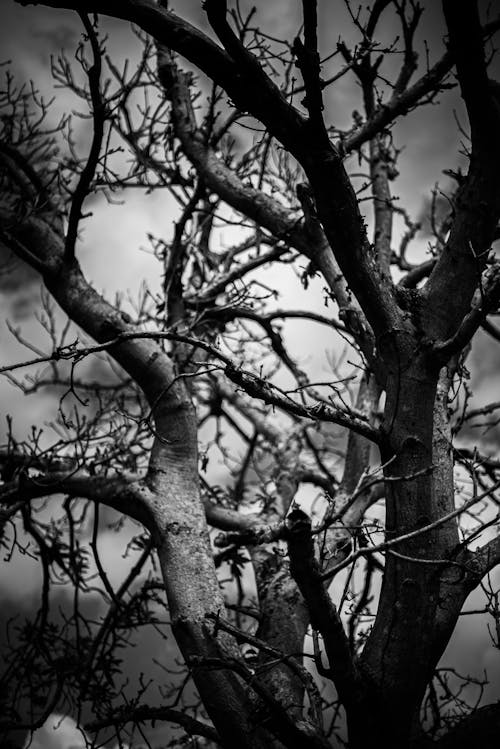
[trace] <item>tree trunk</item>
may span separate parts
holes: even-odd
[[[460,608],[458,599],[450,597],[450,573],[455,574],[456,568],[445,563],[458,543],[456,523],[452,521],[396,545],[387,552],[384,579],[375,624],[361,658],[362,666],[373,692],[373,719],[367,723],[381,735],[387,747],[407,746],[412,736],[418,736],[420,706],[434,669],[447,641],[447,637],[436,637],[436,622],[440,619],[447,632],[456,621]],[[382,458],[385,465],[386,485],[386,532],[388,541],[434,522],[454,509],[451,450],[447,438],[447,387],[444,375],[438,383],[438,373],[421,357],[416,357],[403,366],[389,368],[384,423],[386,438]]]
[[[187,391],[179,386],[176,404],[172,405],[169,398],[156,403],[155,424],[157,432],[150,463],[147,480],[156,498],[151,507],[154,522],[158,553],[165,586],[173,633],[194,680],[204,706],[220,735],[222,745],[228,747],[268,747],[275,743],[255,718],[255,703],[250,700],[250,690],[231,669],[231,663],[240,661],[239,650],[232,637],[217,629],[213,618],[225,614],[225,607],[215,570],[204,510],[199,491],[196,417]],[[183,390],[184,399],[179,397]]]
[[[226,612],[218,582],[209,539],[207,523],[199,489],[196,415],[184,381],[178,377],[172,362],[155,342],[138,340],[117,345],[111,352],[115,359],[140,385],[149,403],[154,421],[155,436],[146,481],[149,491],[145,499],[150,515],[149,528],[157,546],[174,635],[187,664],[192,670],[194,681],[209,716],[220,734],[222,746],[266,749],[274,743],[269,733],[260,727],[261,720],[255,718],[255,707],[249,700],[248,688],[230,667],[209,666],[207,659],[238,661],[240,657],[236,642],[224,632],[214,633],[214,623],[207,617]],[[124,332],[132,332],[121,314],[115,310],[87,284],[76,261],[71,266],[61,265],[59,272],[46,279],[46,285],[69,316],[96,340],[101,342]]]

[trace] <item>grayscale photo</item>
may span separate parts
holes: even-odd
[[[489,0],[0,0],[0,749],[493,749],[500,743],[500,6]]]

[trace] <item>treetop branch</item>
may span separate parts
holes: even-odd
[[[238,71],[238,79],[246,85],[230,90],[226,89],[236,105],[242,111],[248,111],[255,116],[280,140],[286,145],[295,142],[302,136],[305,120],[287,100],[283,94],[266,73],[257,59],[244,45],[233,31],[227,19],[227,0],[205,0],[204,6],[210,24],[234,62]]]
[[[306,96],[304,102],[309,114],[309,120],[316,137],[328,139],[322,114],[323,110],[322,87],[320,76],[321,69],[317,33],[317,5],[316,0],[304,0],[302,4],[304,21],[304,44],[298,36],[293,44],[293,50],[296,56],[298,66],[302,74]]]
[[[86,13],[80,12],[79,14],[90,42],[93,58],[93,63],[87,71],[92,104],[93,128],[92,142],[86,163],[81,173],[72,198],[68,220],[68,226],[65,243],[65,260],[70,263],[74,257],[78,230],[83,204],[89,192],[99,161],[101,148],[104,135],[104,127],[106,119],[105,104],[101,92],[102,52],[97,34]]]
[[[203,34],[171,12],[165,10],[149,0],[127,0],[119,3],[114,0],[92,0],[88,2],[49,0],[47,5],[107,14],[136,23],[160,43],[178,52],[196,65],[226,91],[240,110],[247,111],[255,117],[295,156],[305,169],[315,194],[318,213],[329,242],[349,285],[355,293],[369,321],[379,332],[392,324],[399,314],[388,284],[380,279],[370,255],[370,249],[363,220],[359,210],[352,186],[334,146],[326,141],[312,149],[306,147],[308,139],[304,137],[305,120],[286,100],[280,91],[266,74],[257,59],[247,50],[231,29],[226,18],[226,4],[209,0],[206,7],[208,18],[228,51],[223,51]]]

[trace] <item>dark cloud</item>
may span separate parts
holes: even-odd
[[[46,44],[49,49],[58,50],[76,46],[80,36],[76,29],[64,23],[49,28],[33,29],[32,33],[35,39],[39,39]]]
[[[8,310],[8,314],[13,320],[18,321],[28,318],[39,304],[40,296],[40,277],[38,273],[11,253],[5,246],[0,243],[0,296]]]
[[[39,281],[40,277],[36,271],[19,259],[4,245],[0,241],[0,292],[7,293],[15,292],[24,286],[33,284]]]
[[[0,61],[12,60],[13,71],[25,80],[33,79],[43,90],[52,85],[48,76],[51,55],[56,55],[63,49],[71,53],[82,37],[82,23],[77,13],[69,10],[49,8],[42,6],[22,6],[13,0],[1,0],[0,50]],[[129,25],[119,20],[102,17],[100,23],[103,33],[118,38],[117,46],[124,52],[131,49]]]
[[[59,52],[61,48],[69,45],[71,41],[77,39],[82,24],[75,13],[69,11],[52,9],[39,6],[24,7],[11,0],[2,0],[2,23],[0,29],[0,46],[2,50],[2,59],[12,59],[14,70],[20,74],[24,74],[26,78],[39,78],[41,63],[45,73],[50,64],[50,54]]]

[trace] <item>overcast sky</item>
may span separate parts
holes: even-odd
[[[92,206],[94,217],[87,222],[78,254],[87,276],[111,298],[118,291],[130,291],[135,296],[143,278],[155,289],[160,285],[158,263],[143,250],[148,232],[168,239],[171,235],[174,217],[172,203],[161,191],[146,196],[136,192],[128,196],[125,206],[109,206],[102,200]],[[456,116],[465,125],[463,107],[455,90],[442,94],[439,105],[429,106],[401,120],[394,129],[395,146],[403,149],[398,164],[400,175],[393,186],[394,193],[413,218],[417,218],[428,203],[430,192],[438,181],[445,190],[448,184],[442,170],[457,166],[460,137],[457,131]],[[54,88],[50,73],[50,57],[64,48],[71,56],[81,36],[81,22],[75,13],[29,6],[22,7],[9,0],[1,0],[0,60],[11,60],[11,70],[19,82],[33,80],[37,88],[48,98],[55,97],[52,116],[55,120],[75,108],[76,100],[68,93]],[[26,353],[13,340],[4,323],[6,318],[23,328],[25,335],[45,345],[32,314],[38,306],[39,292],[36,275],[21,268],[16,275],[0,278],[0,344],[2,363],[23,358]],[[500,678],[499,652],[492,649],[485,627],[478,627],[473,617],[467,617],[461,622],[450,648],[453,657],[458,653],[463,671],[480,674],[487,666],[494,681],[486,696],[491,699],[499,694]],[[37,601],[38,581],[33,564],[27,557],[16,559],[15,578],[10,568],[0,572],[0,582],[7,608],[28,613]],[[257,20],[268,34],[293,40],[299,26],[299,3],[291,0],[259,0],[250,4],[257,6]],[[32,423],[41,423],[53,409],[54,401],[49,398],[32,400],[27,408],[19,392],[3,379],[0,383],[2,430],[6,413],[14,413],[19,434]],[[352,77],[346,76],[326,96],[326,116],[339,127],[349,127],[354,109],[361,110],[360,92]],[[482,387],[482,400],[495,395],[499,362],[498,351],[484,335],[470,358],[474,382]],[[319,3],[321,16],[320,39],[322,54],[327,55],[350,26],[342,4],[324,0]],[[439,2],[427,1],[420,38],[427,41],[431,65],[442,53],[443,21]],[[138,56],[137,41],[125,23],[106,20],[102,26],[109,35],[108,52],[117,61]],[[32,749],[69,749],[72,723],[67,722],[65,732],[52,733],[53,717],[35,739]],[[117,580],[125,573],[121,548],[116,547],[111,533],[104,541],[108,565]],[[206,29],[204,13],[198,0],[179,0],[170,5],[195,23]],[[311,307],[311,295],[295,287],[288,288],[286,274],[277,279],[286,302],[287,293],[297,307],[307,298],[307,306]],[[139,663],[158,646],[158,658],[162,657],[159,643],[147,642],[130,656],[130,674],[137,672]],[[319,339],[313,335],[304,356],[315,366]],[[304,330],[297,325],[289,334],[292,347],[300,342],[304,348]],[[416,244],[415,256],[425,254],[428,238],[423,234]],[[383,36],[388,40],[394,37],[394,24],[388,19],[383,28]],[[77,123],[77,135],[86,141],[85,122]],[[318,298],[312,306],[322,309],[321,286],[317,284]],[[339,63],[336,58],[323,76],[327,78]],[[317,360],[317,366],[324,366],[323,352]]]

